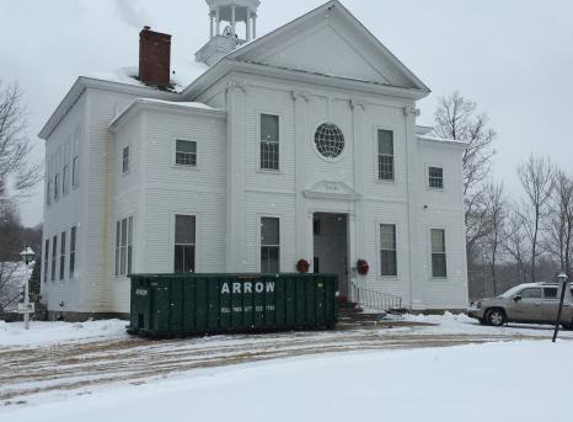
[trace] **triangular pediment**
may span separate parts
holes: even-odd
[[[306,198],[328,199],[351,200],[357,200],[360,198],[360,194],[343,182],[329,181],[324,180],[318,183],[303,192]]]
[[[241,48],[228,56],[228,59],[264,65],[276,68],[305,72],[397,87],[429,91],[427,87],[367,30],[340,2],[333,0],[296,20]]]

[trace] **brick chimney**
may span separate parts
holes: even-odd
[[[161,33],[152,31],[150,27],[146,26],[140,33],[139,80],[146,84],[164,89],[170,87],[170,72],[171,50],[171,35]]]

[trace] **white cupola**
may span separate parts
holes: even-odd
[[[210,66],[226,55],[245,43],[250,41],[256,37],[257,31],[257,11],[260,4],[260,0],[205,0],[209,8],[210,32],[210,39],[203,48],[196,53],[196,61],[205,63]]]

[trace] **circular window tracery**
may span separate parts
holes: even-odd
[[[344,136],[339,127],[331,123],[324,123],[319,126],[315,133],[315,145],[320,154],[327,158],[332,159],[337,158],[343,152],[345,145],[345,141]]]

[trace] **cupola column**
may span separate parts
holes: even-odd
[[[209,14],[210,26],[210,38],[211,40],[214,36],[214,12],[212,11],[211,10]]]
[[[218,5],[216,8],[216,35],[220,35],[220,25],[221,21],[220,16],[220,8]]]
[[[253,39],[257,38],[257,15],[258,14],[254,13],[252,15],[252,35]]]
[[[250,9],[247,9],[246,28],[246,34],[247,42],[251,41],[252,38],[251,33],[251,13],[252,13]]]
[[[235,37],[236,33],[236,5],[232,5],[231,8],[231,21],[232,37]]]

